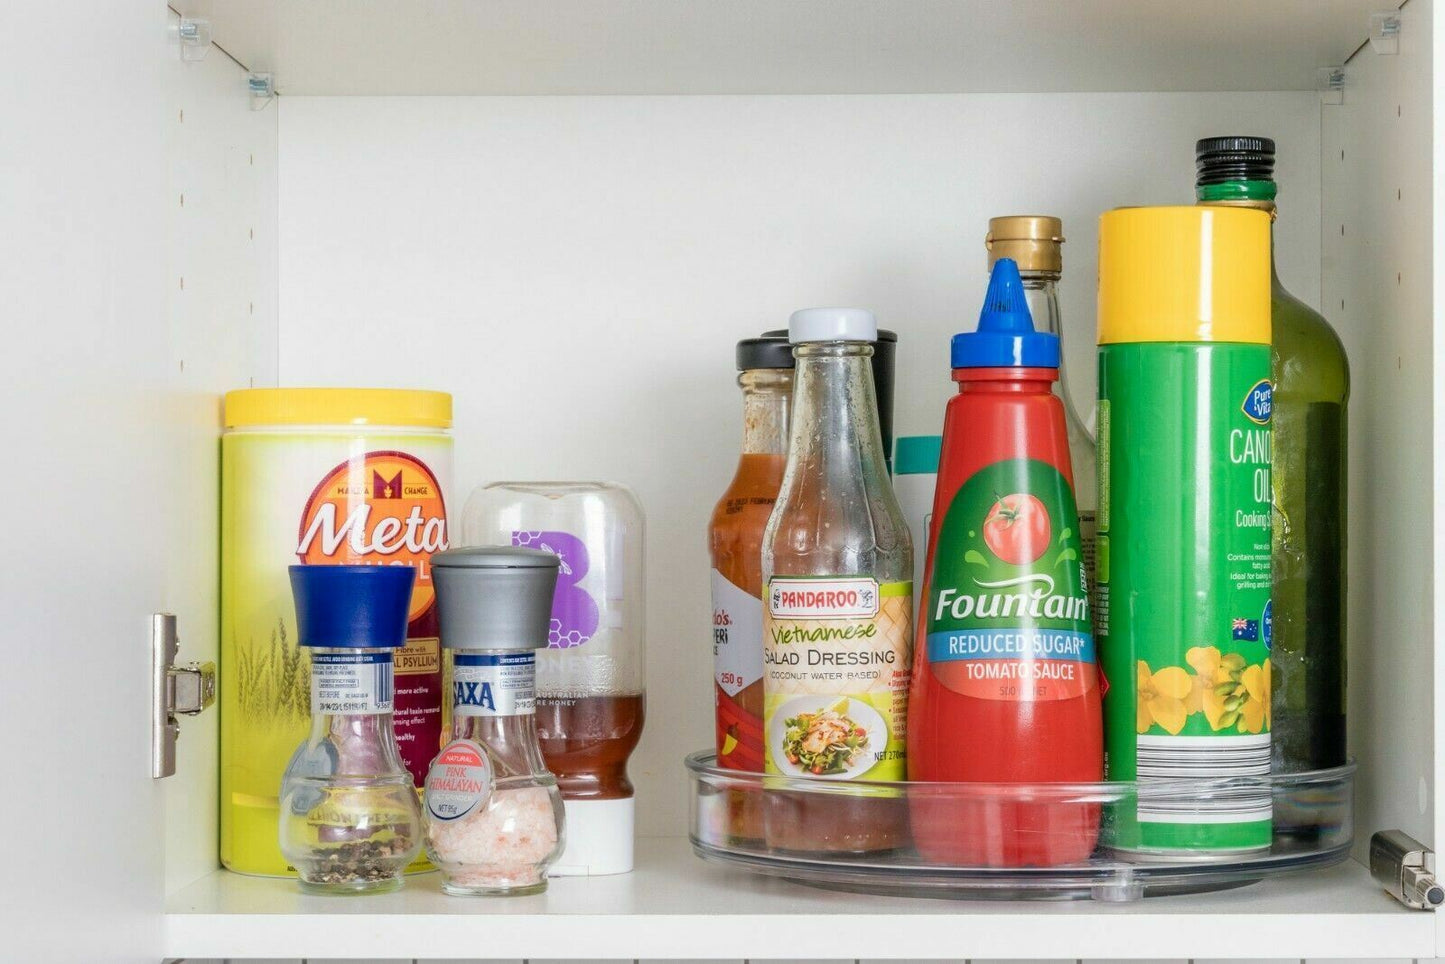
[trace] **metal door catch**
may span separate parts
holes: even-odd
[[[1376,833],[1371,839],[1369,857],[1371,874],[1389,894],[1408,907],[1424,910],[1433,910],[1445,902],[1445,890],[1435,877],[1434,852],[1400,830],[1389,830]]]
[[[214,662],[175,664],[179,644],[175,614],[159,613],[152,616],[153,692],[152,723],[152,778],[163,778],[174,774],[176,767],[176,746],[180,730],[177,714],[195,716],[214,703],[216,692],[216,675]]]

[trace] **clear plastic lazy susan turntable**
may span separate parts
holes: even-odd
[[[691,788],[690,836],[695,851],[705,859],[818,886],[882,894],[965,898],[1134,900],[1149,896],[1241,886],[1274,875],[1337,864],[1348,858],[1353,836],[1353,764],[1333,769],[1270,776],[1076,784],[860,783],[740,772],[717,767],[713,752],[698,752],[686,758]],[[1150,824],[1190,825],[1243,809],[1268,821],[1267,845],[1233,850],[1151,849]]]

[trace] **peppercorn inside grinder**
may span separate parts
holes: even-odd
[[[546,769],[535,725],[535,651],[548,646],[548,629],[559,564],[555,553],[527,548],[487,547],[448,550],[432,557],[432,574],[437,597],[444,676],[450,691],[450,740],[434,761],[426,780],[424,815],[428,857],[441,872],[445,892],[461,895],[520,895],[545,890],[548,870],[563,850],[564,810],[556,778]]]
[[[326,894],[376,893],[400,888],[405,869],[421,849],[421,815],[415,784],[401,756],[393,725],[393,652],[406,643],[408,614],[415,570],[407,566],[291,566],[289,570],[297,616],[299,643],[311,651],[311,732],[294,754],[283,776],[280,798],[279,841],[282,852],[299,876],[303,891]]]

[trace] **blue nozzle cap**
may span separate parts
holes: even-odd
[[[301,646],[329,648],[397,648],[405,645],[415,569],[408,566],[293,565],[289,569],[297,617],[298,641]]]
[[[1036,331],[1027,304],[1017,265],[1013,259],[1000,258],[994,266],[976,331],[955,334],[951,343],[952,368],[986,368],[1005,367],[1058,368],[1060,356],[1058,336],[1051,333]]]

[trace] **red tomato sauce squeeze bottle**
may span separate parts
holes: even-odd
[[[1058,336],[1034,330],[1015,261],[1001,258],[995,265],[978,328],[952,340],[952,368],[960,392],[948,403],[921,600],[909,706],[907,759],[910,780],[1005,784],[1098,782],[1103,776],[1101,701],[1064,408],[1052,389],[1059,376]],[[964,795],[915,793],[909,803],[913,834],[919,853],[928,861],[979,866],[1052,866],[1085,860],[1096,846],[1100,808],[1065,792],[1024,795],[977,786]]]

